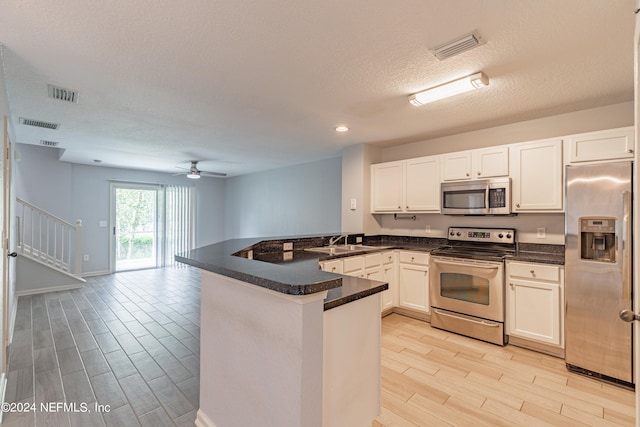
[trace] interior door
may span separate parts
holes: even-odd
[[[16,256],[11,245],[11,212],[12,198],[11,187],[12,167],[11,144],[8,134],[8,121],[5,115],[4,120],[3,167],[3,183],[2,187],[3,191],[2,230],[2,246],[4,253],[9,256],[0,256],[2,263],[2,347],[3,350],[1,367],[3,373],[7,373],[7,368],[9,339],[10,297],[11,260]]]
[[[640,61],[640,15],[636,11],[635,22],[634,47],[634,68],[635,90],[634,97],[635,109],[635,140],[637,146],[640,135],[638,131],[640,124],[640,75],[639,71]],[[633,329],[634,331],[634,370],[635,384],[640,384],[640,322],[635,321]],[[633,306],[636,314],[640,308],[640,268],[634,268],[633,277]],[[635,194],[633,205],[634,216],[633,223],[634,230],[640,230],[640,197]],[[638,174],[639,170],[638,165],[639,159],[638,150],[635,150],[634,157],[634,168],[633,172],[634,176],[633,188],[638,192]],[[634,259],[633,266],[640,266],[640,239],[633,239]],[[636,400],[636,425],[640,424],[640,394],[636,388],[635,398]],[[640,10],[640,0],[635,0],[635,11]]]

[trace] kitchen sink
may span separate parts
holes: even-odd
[[[358,244],[359,245],[335,245],[318,247],[308,248],[304,249],[307,251],[323,253],[331,255],[335,255],[356,252],[371,251],[385,249],[385,247],[375,246],[370,246]]]

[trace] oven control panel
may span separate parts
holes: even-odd
[[[515,229],[476,228],[460,227],[450,227],[448,230],[448,239],[451,240],[478,242],[515,244]]]

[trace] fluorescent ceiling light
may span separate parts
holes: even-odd
[[[418,106],[453,96],[489,85],[489,79],[484,73],[480,72],[466,77],[443,84],[426,90],[412,95],[409,97],[409,101],[413,106]]]

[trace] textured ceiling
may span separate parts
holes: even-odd
[[[633,100],[633,54],[634,0],[349,0],[298,1],[276,0],[248,2],[234,0],[152,1],[77,1],[1,0],[0,5],[0,38],[6,83],[16,143],[39,144],[42,139],[60,142],[61,160],[89,164],[98,158],[104,165],[175,172],[177,166],[187,167],[190,159],[204,160],[200,168],[235,175],[336,156],[347,145],[362,143],[388,145],[411,142],[535,118]],[[482,70],[491,80],[488,88],[416,108],[407,103],[408,94]],[[432,48],[476,29],[486,44],[441,62],[434,57]],[[47,98],[47,83],[80,91],[78,104],[71,104]],[[45,130],[18,124],[18,117],[61,123],[59,130]],[[333,130],[337,124],[347,124],[352,131],[339,135]]]

